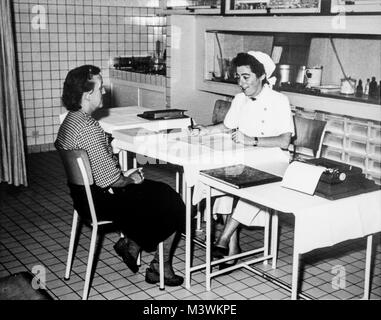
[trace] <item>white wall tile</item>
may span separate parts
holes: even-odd
[[[152,9],[147,10],[147,6],[157,6],[158,0],[68,0],[64,2],[43,0],[14,0],[16,37],[19,63],[19,77],[22,82],[21,88],[22,104],[28,138],[27,143],[29,147],[35,145],[53,142],[58,129],[58,123],[57,115],[63,112],[60,98],[64,79],[69,69],[85,63],[92,63],[104,68],[105,83],[108,83],[108,68],[110,58],[117,55],[147,55],[154,47],[154,39],[150,34],[154,32],[150,25],[163,25],[166,21],[157,21],[154,17],[143,19],[149,15],[154,16],[156,12]],[[38,4],[45,6],[47,14],[47,28],[34,30],[31,26],[32,15],[31,10],[32,6]],[[40,137],[36,138],[30,135],[38,129]],[[145,27],[149,24],[150,28]]]

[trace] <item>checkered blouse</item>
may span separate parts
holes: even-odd
[[[58,149],[70,150],[77,149],[83,149],[87,151],[92,171],[95,184],[102,188],[108,187],[119,179],[121,172],[117,159],[113,156],[112,148],[110,142],[111,135],[104,132],[98,122],[90,116],[80,110],[75,112],[70,111],[61,125],[55,143],[55,147]]]

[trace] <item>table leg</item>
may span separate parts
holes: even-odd
[[[278,219],[279,221],[278,213],[276,210],[272,210],[271,229],[272,227],[271,234],[271,253],[273,257],[272,264],[272,268],[276,270],[277,260],[278,240]]]
[[[122,171],[127,171],[128,169],[128,152],[125,150],[120,150],[119,155],[118,153],[119,158],[119,162]]]
[[[179,171],[176,171],[176,192],[179,193],[180,193],[180,175]]]
[[[369,235],[367,238],[366,258],[365,267],[365,273],[364,290],[364,294],[363,299],[365,299],[369,300],[370,294],[370,275],[371,269],[372,251],[372,247],[373,235]]]
[[[211,279],[210,275],[211,271],[211,188],[208,186],[206,189],[206,208],[205,212],[206,216],[206,290],[209,291],[211,290]]]
[[[190,272],[191,264],[191,236],[192,238],[191,231],[191,211],[192,207],[191,198],[191,187],[187,187],[186,189],[186,193],[187,193],[185,202],[186,204],[186,223],[185,256],[185,285],[188,290],[190,287],[191,276]]]
[[[137,168],[137,161],[136,154],[133,159],[133,168]]]
[[[270,214],[269,209],[266,209],[266,216],[264,230],[264,256],[268,256],[269,254],[269,239],[270,231],[269,233],[270,223],[270,219],[271,215]],[[264,260],[262,264],[266,265],[268,264],[268,260]]]
[[[299,253],[294,249],[293,258],[292,277],[291,300],[297,300],[298,292],[298,286],[299,266]]]
[[[186,190],[187,188],[185,178],[185,173],[182,173],[181,176],[182,193],[182,197],[184,202],[186,201],[187,194],[187,190]]]

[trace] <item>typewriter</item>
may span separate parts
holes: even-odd
[[[331,200],[343,198],[363,193],[379,190],[381,188],[372,180],[367,179],[363,173],[361,168],[351,165],[328,159],[324,158],[319,158],[313,159],[304,160],[304,162],[314,165],[325,167],[326,169],[321,176],[314,194]]]

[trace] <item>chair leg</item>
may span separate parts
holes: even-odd
[[[140,267],[141,265],[141,252],[138,253],[136,264],[138,264],[136,265]]]
[[[93,225],[92,233],[91,238],[89,254],[86,272],[84,289],[83,294],[83,300],[87,300],[89,292],[90,282],[91,275],[94,257],[95,250],[97,239],[97,237],[98,225]]]
[[[74,247],[77,231],[79,217],[77,212],[78,211],[74,210],[73,217],[71,233],[70,238],[68,255],[67,260],[65,275],[64,279],[69,281],[72,264],[73,259]]]
[[[159,272],[160,282],[159,286],[160,290],[164,290],[165,289],[164,278],[164,247],[163,242],[160,242],[159,245]]]

